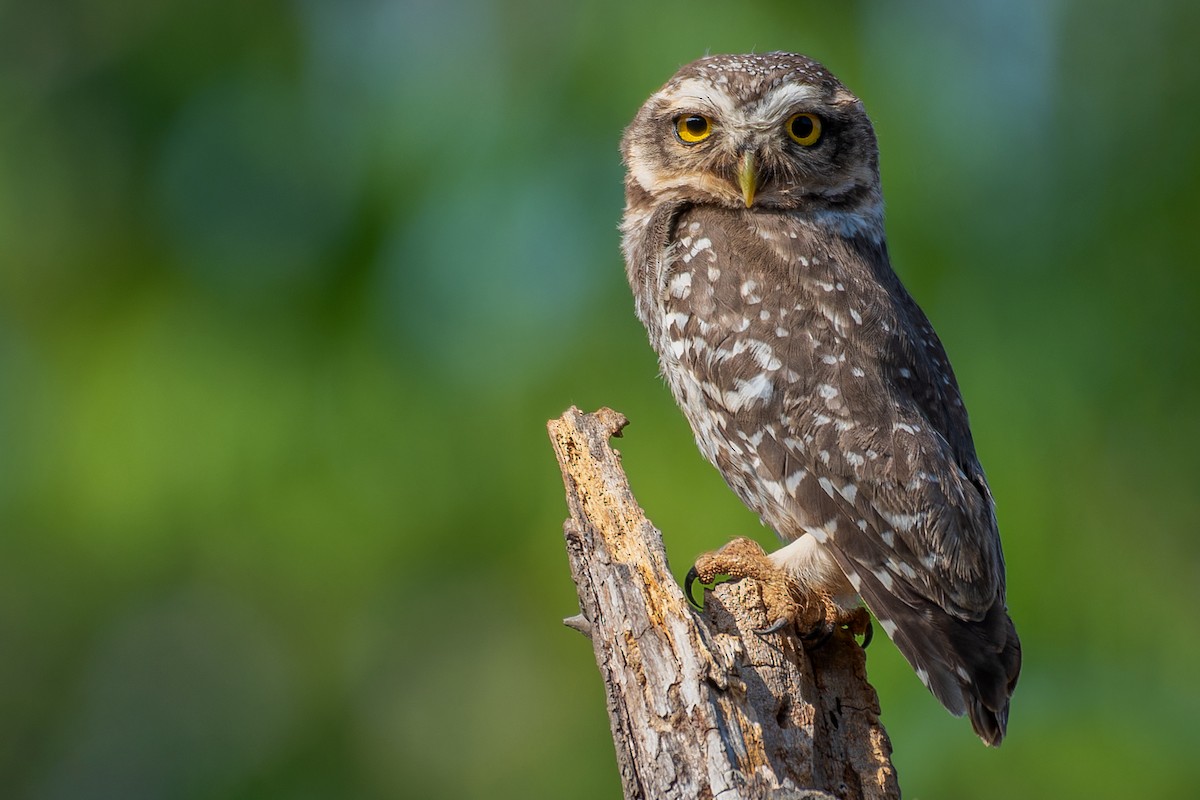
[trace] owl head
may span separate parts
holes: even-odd
[[[801,55],[777,52],[764,54],[708,56],[684,66],[644,104],[624,134],[621,151],[628,170],[627,189],[631,197],[648,195],[650,199],[719,205],[731,208],[867,213],[881,208],[876,137],[861,102],[818,62]]]

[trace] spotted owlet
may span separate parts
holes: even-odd
[[[957,383],[939,339],[890,266],[885,240],[876,137],[861,102],[820,64],[799,54],[774,54],[706,57],[684,67],[643,105],[622,138],[627,203],[622,225],[624,256],[637,307],[670,389],[691,425],[700,450],[743,501],[787,544],[769,556],[744,538],[700,559],[688,579],[754,575],[786,587],[777,626],[804,619],[804,609],[818,609],[812,629],[866,625],[860,597],[933,694],[954,715],[968,714],[976,733],[990,746],[1001,743],[1020,666],[1020,643],[1006,609],[1005,568],[991,494],[976,454]]]

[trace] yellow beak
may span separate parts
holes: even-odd
[[[758,179],[755,167],[755,157],[751,151],[747,151],[742,154],[739,163],[738,180],[747,209],[752,206],[757,189]]]

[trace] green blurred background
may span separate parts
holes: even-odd
[[[577,609],[560,535],[566,505],[543,423],[570,405],[616,407],[633,421],[621,446],[636,493],[665,536],[675,571],[737,533],[772,540],[698,455],[631,309],[615,232],[623,201],[616,141],[638,105],[682,63],[706,53],[793,48],[821,59],[864,99],[879,134],[895,266],[941,332],[959,375],[998,503],[1010,574],[1010,605],[1027,653],[1005,746],[991,752],[941,709],[884,639],[868,653],[906,797],[1194,797],[1200,610],[1200,413],[1200,287],[1196,241],[1200,212],[1200,6],[1193,2],[639,2],[298,0],[0,2],[0,796],[23,798],[615,798],[620,788],[591,646],[559,621]]]

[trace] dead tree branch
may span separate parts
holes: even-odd
[[[620,435],[626,418],[607,408],[590,415],[573,408],[547,425],[563,475],[571,515],[564,525],[567,549],[582,613],[565,622],[590,636],[603,680],[625,798],[726,798],[842,798],[848,800],[900,797],[887,736],[879,721],[878,699],[866,679],[864,654],[852,637],[840,631],[809,652],[792,633],[755,635],[767,623],[757,584],[751,580],[722,584],[708,594],[704,614],[691,610],[669,569],[661,536],[639,508],[609,438]]]

